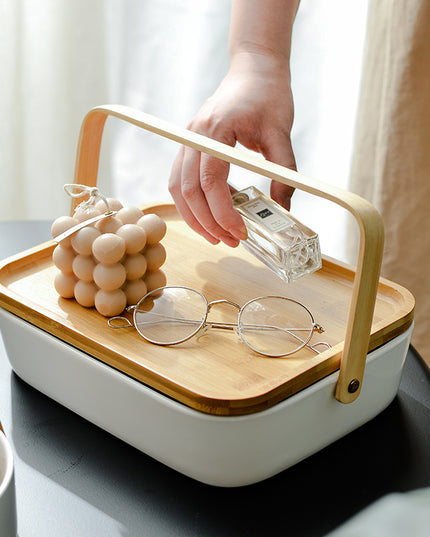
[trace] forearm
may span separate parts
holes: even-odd
[[[292,28],[294,20],[300,0],[233,0],[229,45],[230,54],[233,62],[238,57],[242,58],[248,54],[265,56],[283,64],[288,64],[289,62]]]

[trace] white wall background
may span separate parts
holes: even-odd
[[[69,204],[62,190],[62,184],[72,181],[77,138],[81,121],[91,107],[109,102],[125,104],[185,126],[207,96],[211,94],[229,67],[227,41],[231,0],[46,0],[0,0],[0,92],[0,219],[51,219],[68,212]],[[360,74],[367,2],[363,0],[302,0],[295,24],[293,39],[292,67],[296,114],[293,130],[293,142],[299,170],[303,173],[343,187],[347,185]],[[168,199],[167,180],[177,145],[114,120],[108,120],[103,147],[99,184],[105,193],[119,197],[125,203],[133,204]],[[343,259],[345,219],[343,211],[307,195],[295,193],[292,212],[320,234],[323,252]],[[240,173],[236,180],[245,184],[254,183],[267,191],[268,184]]]

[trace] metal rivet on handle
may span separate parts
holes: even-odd
[[[351,393],[355,393],[358,389],[360,385],[360,383],[358,379],[352,379],[348,386],[348,392]]]

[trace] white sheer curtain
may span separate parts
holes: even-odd
[[[53,219],[62,211],[68,211],[69,204],[62,190],[62,184],[72,181],[76,146],[80,124],[86,112],[95,105],[112,102],[130,105],[174,122],[186,125],[201,103],[214,89],[228,66],[227,40],[229,24],[230,0],[72,0],[0,0],[0,63],[2,67],[0,114],[0,163],[2,190],[0,198],[0,219]],[[136,128],[108,123],[102,151],[101,183],[109,193],[128,198],[124,202],[144,202],[167,197],[167,176],[176,147],[154,139],[144,140]]]
[[[51,219],[68,212],[69,206],[62,189],[63,184],[72,180],[78,132],[83,117],[92,106],[109,102],[126,104],[184,126],[216,87],[228,68],[229,60],[227,46],[231,0],[0,0],[0,58],[1,71],[0,129],[0,219]],[[299,168],[303,173],[346,187],[360,74],[366,7],[364,0],[302,0],[294,29],[292,66],[296,113],[293,141]],[[105,130],[99,179],[102,190],[132,204],[168,199],[167,179],[178,146],[125,124],[109,119]],[[343,258],[344,215],[321,202],[297,193],[293,202],[293,212],[320,234],[324,253]],[[267,191],[267,182],[235,171],[235,181],[244,185],[253,183]]]
[[[112,54],[117,65],[115,69],[119,75],[116,93],[120,102],[180,125],[186,126],[206,98],[211,95],[229,68],[228,41],[231,0],[181,0],[165,0],[155,2],[141,1],[129,2],[129,9],[122,12],[121,35]],[[168,199],[167,183],[171,167],[179,147],[176,143],[154,136],[125,123],[117,123],[113,129],[114,145],[112,153],[112,163],[115,179],[114,190],[119,199],[127,203],[145,202]]]
[[[0,198],[2,219],[49,219],[68,209],[61,186],[72,179],[77,136],[80,122],[87,109],[111,97],[108,81],[107,47],[108,39],[106,33],[107,17],[106,2],[77,0],[73,2],[50,0],[1,0],[0,21],[0,39],[1,88],[0,167],[2,190]]]

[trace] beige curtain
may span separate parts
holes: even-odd
[[[385,222],[386,238],[382,275],[409,288],[416,298],[415,325],[412,343],[430,365],[430,339],[428,333],[430,321],[430,279],[429,275],[430,255],[430,143],[430,2],[426,0],[370,0],[368,11],[368,23],[360,99],[358,108],[355,150],[352,161],[350,189],[371,201],[380,211]]]

